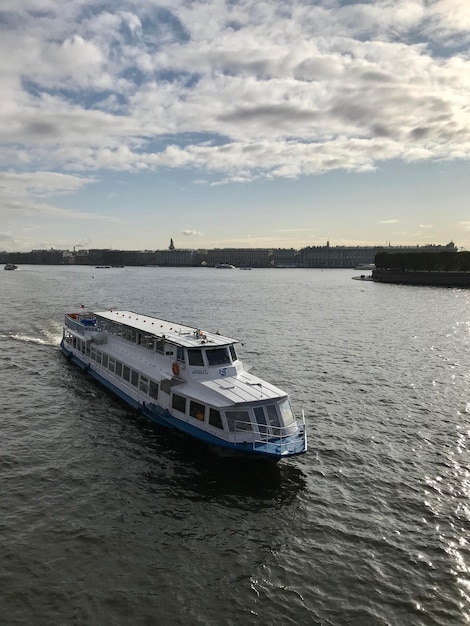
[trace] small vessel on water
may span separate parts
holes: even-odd
[[[213,446],[221,453],[250,456],[278,461],[283,458],[304,453],[308,449],[304,414],[301,420],[296,419],[287,393],[246,371],[236,352],[237,340],[199,329],[128,311],[116,310],[94,312],[82,311],[66,314],[61,345],[62,350],[69,360],[79,366],[150,420],[185,433]]]
[[[4,270],[14,270],[18,269],[17,266],[12,263],[6,263],[5,267],[4,265]]]
[[[363,263],[358,265],[353,269],[358,270],[369,270],[371,271],[376,268],[375,263]]]
[[[215,265],[215,268],[220,269],[236,269],[236,267],[234,265],[226,263],[219,263]]]

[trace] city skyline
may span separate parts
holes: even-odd
[[[278,2],[155,0],[69,0],[66,4],[53,0],[6,1],[0,7],[1,88],[0,117],[0,250],[107,248],[127,250],[165,249],[172,237],[177,248],[297,248],[321,245],[418,245],[455,243],[461,249],[470,250],[469,178],[470,136],[470,5],[460,0],[378,0],[374,1],[332,0]]]

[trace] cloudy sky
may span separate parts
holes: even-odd
[[[173,237],[176,247],[301,247],[307,245],[340,245],[454,243],[470,250],[470,0],[0,0],[0,251],[82,247],[89,248],[163,249]]]

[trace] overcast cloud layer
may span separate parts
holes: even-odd
[[[72,192],[96,179],[100,170],[135,171],[185,167],[194,169],[194,179],[222,182],[318,174],[333,170],[368,171],[392,159],[407,162],[468,159],[470,155],[470,4],[467,0],[383,0],[356,2],[349,0],[264,0],[158,1],[149,0],[2,0],[0,7],[0,169],[0,208],[11,211],[14,197],[30,210],[48,211],[43,199],[49,194]]]

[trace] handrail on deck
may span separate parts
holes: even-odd
[[[65,318],[65,325],[72,330],[80,334],[83,334],[83,331],[98,332],[100,329],[95,325],[87,325],[82,322],[88,320],[93,320],[94,318],[89,317],[81,316],[77,319],[72,319],[67,315]]]
[[[234,420],[235,429],[234,434],[242,434],[252,433],[254,436],[252,443],[253,449],[258,444],[274,443],[279,446],[281,451],[293,451],[295,448],[295,442],[292,438],[293,433],[287,433],[287,426],[279,427],[270,425],[254,424],[250,421]],[[304,439],[304,445],[307,446],[304,411],[302,409],[302,420],[295,420],[300,429],[294,434],[302,434]]]

